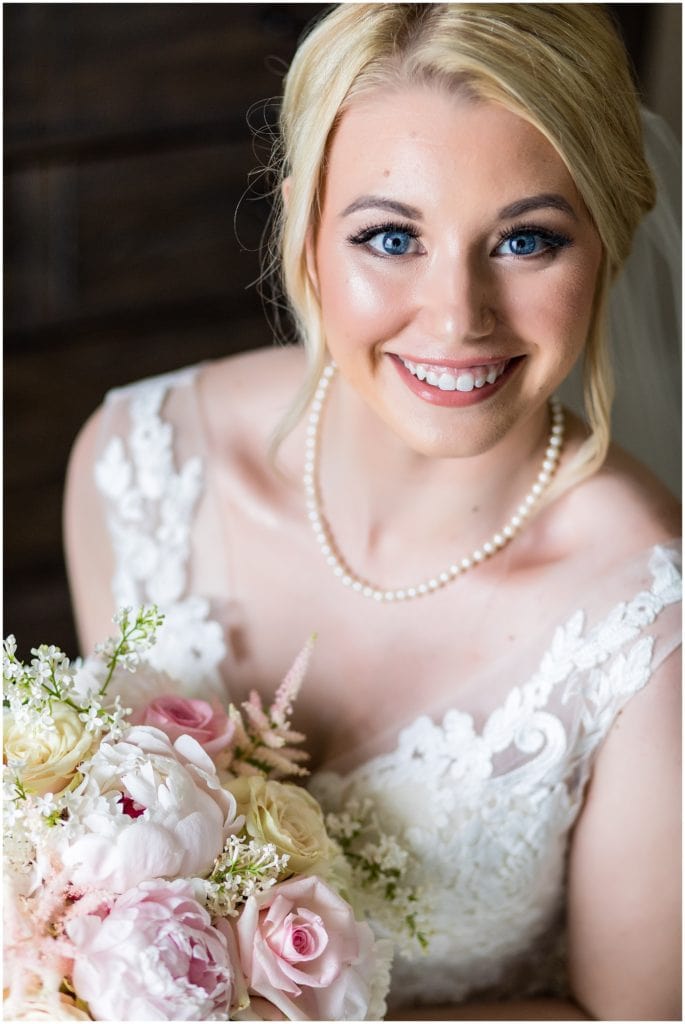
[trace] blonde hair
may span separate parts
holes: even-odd
[[[345,110],[363,93],[390,86],[426,82],[464,90],[479,99],[498,103],[527,120],[547,138],[566,165],[593,220],[603,245],[603,257],[584,357],[585,410],[591,432],[563,478],[564,489],[595,471],[605,458],[609,442],[613,383],[606,342],[606,308],[610,284],[628,255],[636,226],[655,201],[655,187],[643,153],[641,121],[625,50],[611,22],[599,5],[562,3],[354,4],[341,4],[316,25],[298,49],[287,76],[281,114],[282,176],[290,178],[289,202],[276,210],[276,252],[280,261],[282,283],[308,357],[308,371],[300,393],[275,435],[275,447],[293,427],[309,404],[327,356],[319,304],[306,267],[305,247],[309,231],[316,232],[324,183],[326,154],[333,134]]]

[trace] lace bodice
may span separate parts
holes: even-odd
[[[652,548],[625,578],[626,590],[599,613],[582,608],[564,616],[535,656],[533,672],[505,690],[497,704],[479,715],[455,706],[436,718],[423,714],[404,728],[387,749],[347,772],[321,771],[310,782],[323,805],[337,811],[347,800],[372,798],[382,827],[398,836],[410,854],[411,881],[419,888],[428,934],[427,952],[411,939],[399,941],[390,1002],[456,1002],[475,995],[502,996],[564,992],[563,948],[564,884],[568,838],[580,810],[595,755],[624,704],[642,688],[678,644],[680,584],[677,544]],[[111,587],[117,605],[155,601],[167,615],[153,661],[200,696],[224,686],[227,623],[221,621],[221,586],[193,545],[200,524],[218,538],[211,561],[216,562],[221,532],[206,498],[203,434],[194,387],[195,370],[144,382],[110,396],[95,479],[103,497],[116,565]],[[377,929],[398,939],[392,915],[375,919]],[[182,403],[183,432],[172,429],[174,402]]]
[[[344,778],[330,772],[315,778],[314,793],[327,805],[337,809],[343,799],[372,797],[385,827],[401,836],[417,865],[416,884],[424,888],[423,901],[430,912],[428,957],[409,946],[395,964],[394,998],[400,1003],[421,1000],[427,991],[435,1002],[458,1002],[477,991],[499,996],[551,991],[563,994],[563,915],[565,857],[569,833],[579,813],[594,754],[626,700],[644,686],[654,668],[654,639],[643,633],[665,607],[679,599],[680,577],[667,549],[656,549],[651,557],[652,587],[615,607],[603,622],[586,632],[582,610],[558,628],[537,672],[523,685],[512,688],[504,703],[490,714],[481,732],[475,728],[472,715],[453,709],[438,723],[422,716],[402,732],[395,749],[364,764]]]

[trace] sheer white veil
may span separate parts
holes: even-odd
[[[646,153],[657,184],[657,201],[655,207],[643,220],[636,233],[631,254],[612,289],[610,307],[610,344],[616,382],[616,394],[612,414],[612,438],[646,464],[679,496],[681,489],[681,274],[681,170],[680,147],[666,123],[658,116],[642,110]],[[582,414],[582,384],[578,368],[560,392],[564,401]]]

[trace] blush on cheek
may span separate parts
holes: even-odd
[[[578,275],[577,278],[567,279],[553,294],[552,307],[555,311],[554,318],[557,336],[566,335],[571,341],[582,347],[586,340],[592,316],[593,303],[595,284],[594,280],[584,275]]]
[[[397,337],[407,319],[407,288],[399,289],[397,282],[388,280],[388,276],[355,268],[348,268],[346,273],[322,273],[320,296],[324,329],[331,355],[343,366],[345,353],[337,349],[342,343],[347,351],[364,349],[372,351],[389,338]]]
[[[329,316],[336,319],[360,316],[366,320],[370,317],[381,316],[384,311],[387,316],[388,302],[392,297],[393,289],[385,282],[362,272],[355,268],[344,273],[322,275],[321,301],[325,319]]]

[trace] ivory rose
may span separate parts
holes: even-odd
[[[173,743],[158,729],[134,725],[116,742],[103,741],[97,753],[84,768],[85,779],[78,791],[73,814],[58,850],[76,885],[87,887],[97,878],[98,887],[121,893],[147,879],[208,875],[228,836],[240,828],[243,819],[236,820],[236,801],[220,784],[213,763],[193,738],[184,735]]]
[[[325,872],[335,853],[335,848],[327,834],[322,811],[317,801],[301,786],[269,780],[261,776],[244,776],[224,784],[236,799],[238,813],[245,816],[245,829],[250,836],[260,842],[274,844],[279,852],[289,854],[288,874],[303,874],[316,869],[320,875]]]
[[[366,923],[356,921],[349,905],[316,876],[293,878],[277,884],[259,895],[250,897],[235,925],[243,970],[251,993],[266,999],[292,1020],[364,1020],[369,1012],[379,1013],[383,1008],[377,996],[387,980],[387,963],[377,961],[372,932]]]
[[[52,704],[51,715],[54,729],[17,722],[11,712],[5,711],[3,719],[4,760],[11,765],[17,764],[16,769],[26,790],[34,794],[59,793],[69,785],[78,767],[88,756],[94,744],[94,736],[87,731],[76,710],[61,702],[56,701]]]
[[[183,734],[193,737],[209,755],[214,755],[229,746],[235,729],[226,712],[217,702],[213,705],[204,700],[188,699],[173,695],[166,695],[157,698],[149,703],[132,717],[131,721],[136,724],[153,726],[160,729],[173,741]]]
[[[236,988],[236,970],[225,935],[211,924],[210,914],[193,898],[191,884],[185,880],[146,882],[118,897],[106,915],[90,914],[74,918],[66,924],[66,932],[74,947],[73,981],[79,996],[87,1002],[93,1017],[105,1020],[227,1020]]]

